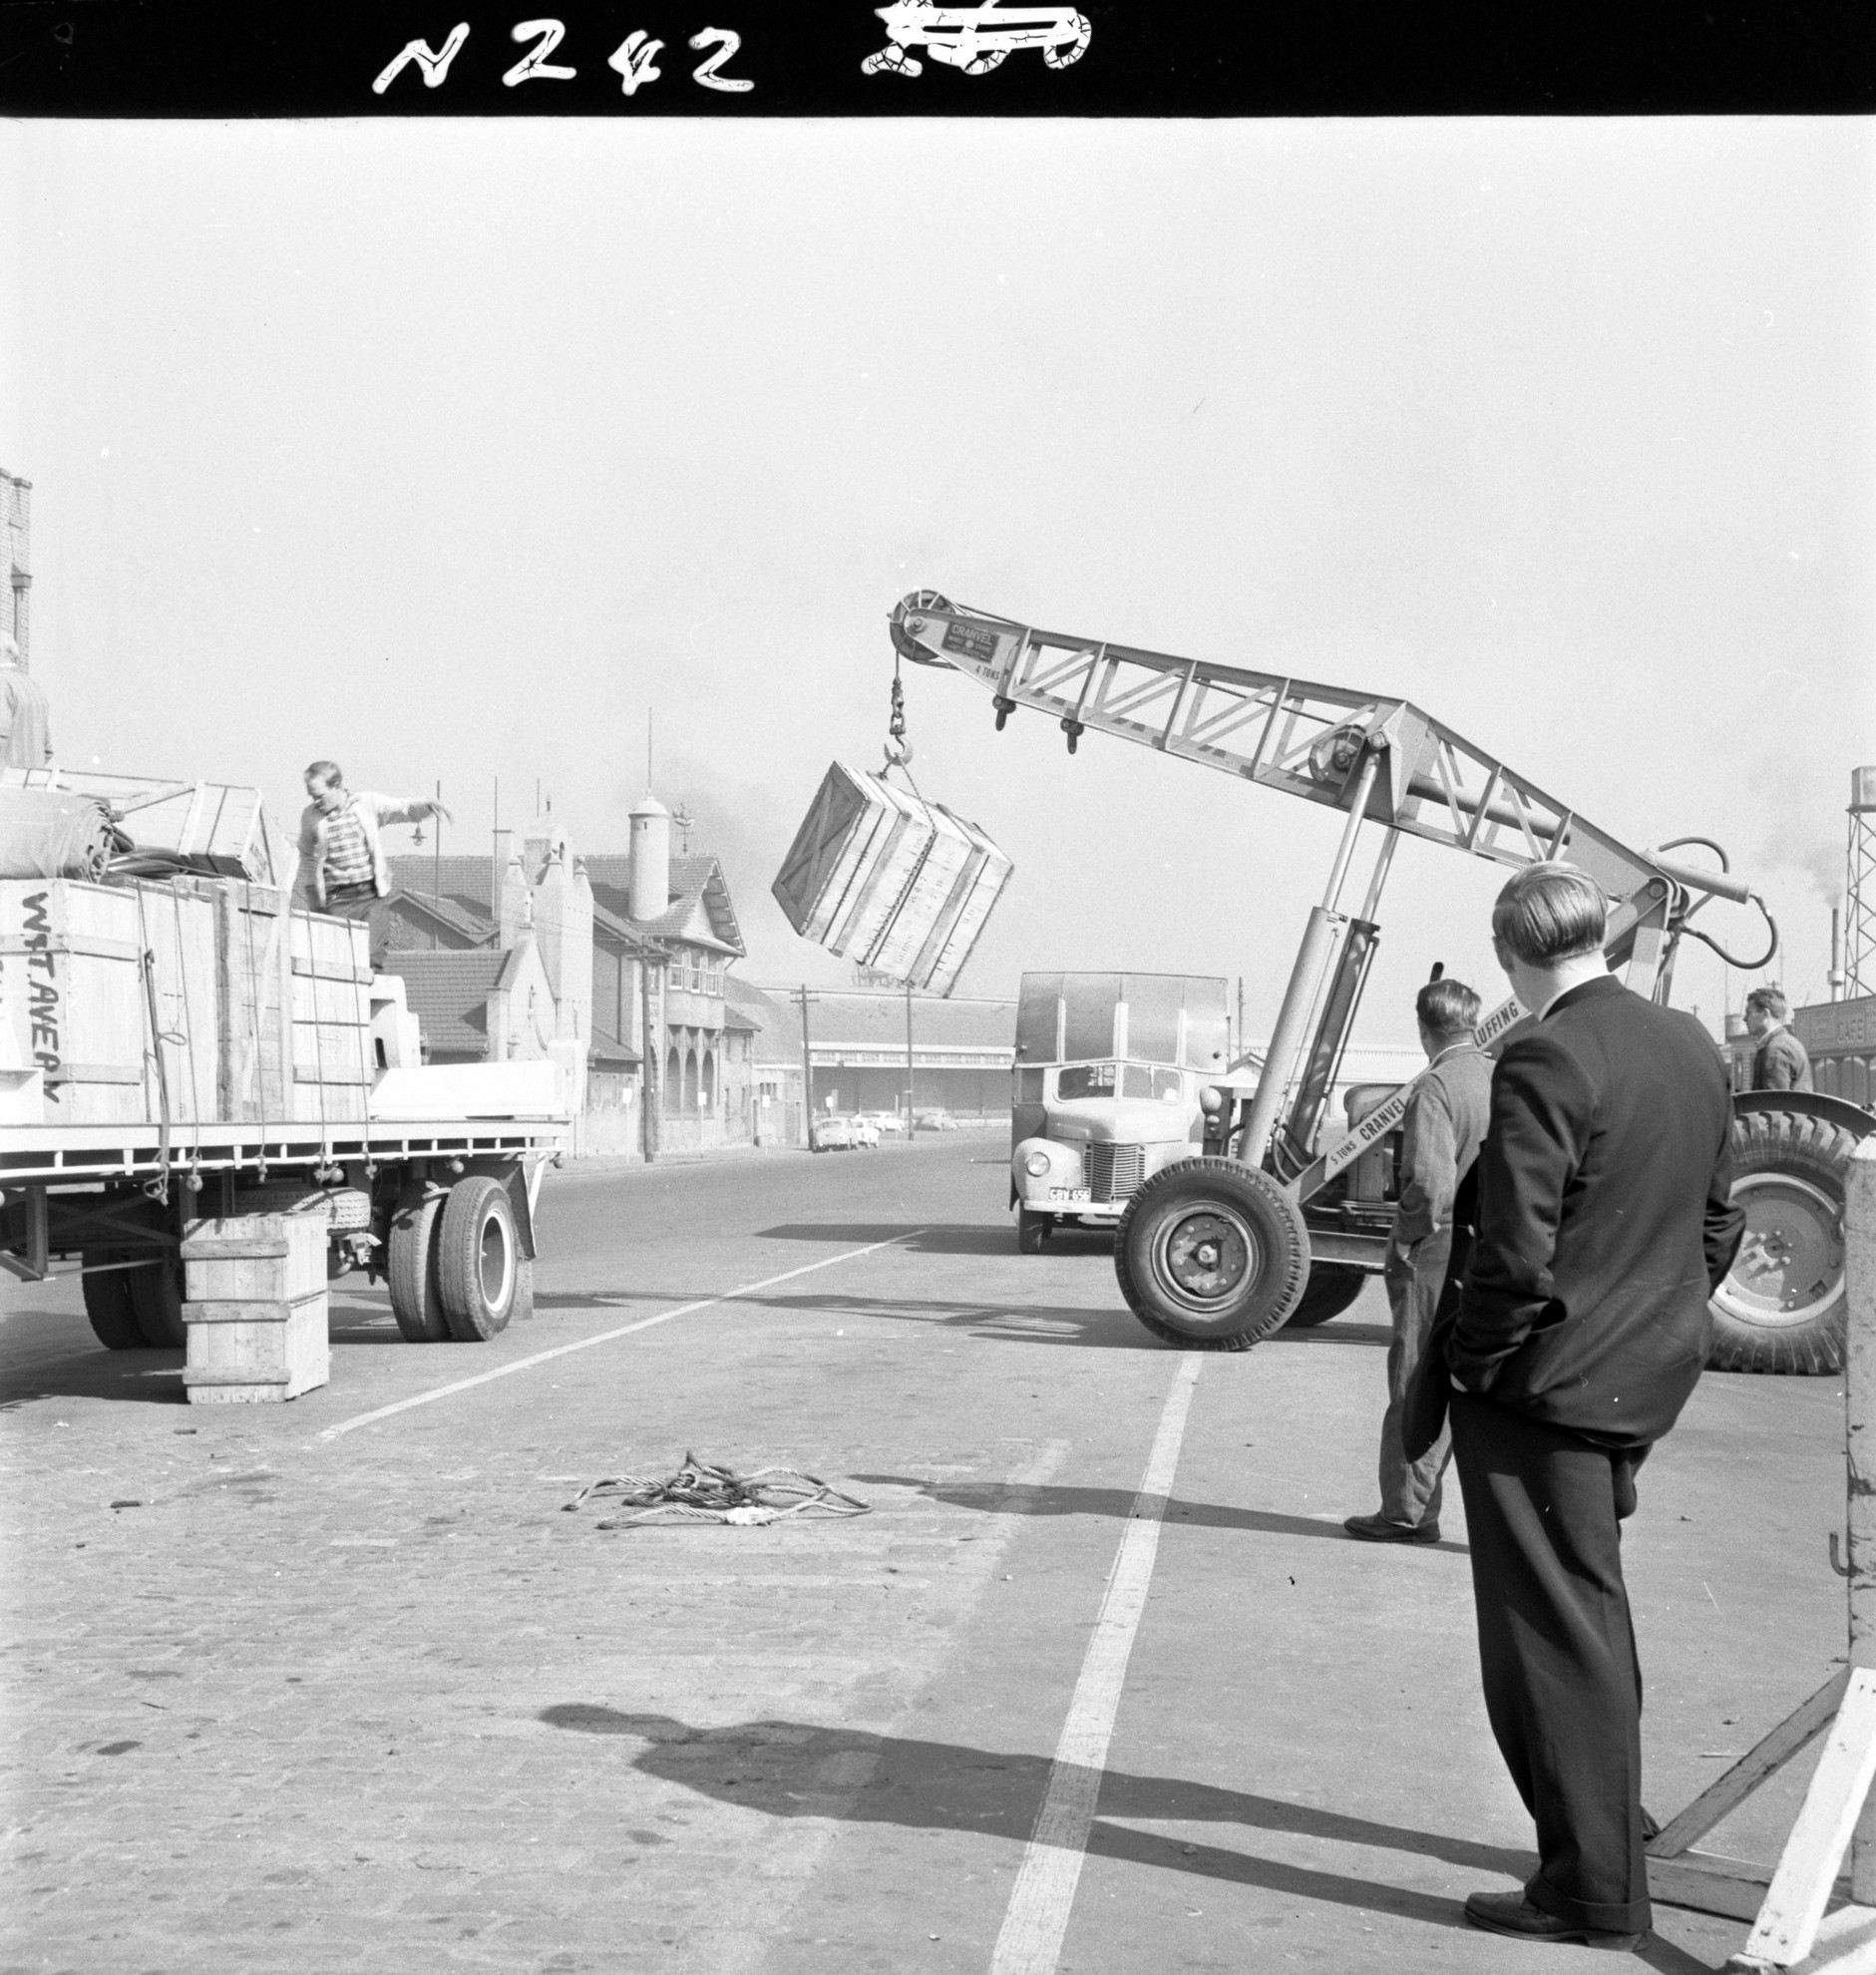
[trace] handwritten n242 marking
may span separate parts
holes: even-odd
[[[536,45],[501,78],[510,89],[529,82],[572,80],[578,72],[574,65],[548,61],[565,39],[565,25],[560,19],[541,18],[516,23],[510,37],[517,42],[533,40]],[[458,22],[437,49],[421,38],[406,43],[370,84],[373,94],[384,95],[405,68],[415,65],[427,90],[442,87],[471,33],[470,23]],[[693,82],[719,93],[743,93],[755,89],[753,81],[720,73],[741,49],[741,35],[730,30],[707,25],[688,40],[694,52],[714,51],[691,72]],[[623,95],[628,98],[663,74],[652,60],[666,45],[635,29],[607,58],[607,65],[620,75]]]

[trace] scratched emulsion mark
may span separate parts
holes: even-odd
[[[972,5],[946,5],[938,0],[895,0],[894,4],[875,10],[886,27],[889,46],[862,61],[863,73],[918,77],[925,66],[911,51],[922,48],[934,62],[976,76],[998,68],[1012,51],[1039,47],[1045,65],[1052,70],[1066,69],[1083,56],[1091,38],[1091,23],[1071,5],[1001,6],[991,0]]]

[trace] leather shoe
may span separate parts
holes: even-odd
[[[1396,1522],[1378,1514],[1349,1516],[1342,1525],[1350,1535],[1366,1541],[1406,1543],[1437,1543],[1440,1533],[1437,1521],[1425,1522],[1415,1525]]]
[[[1473,1892],[1464,1901],[1465,1918],[1475,1926],[1494,1933],[1535,1942],[1573,1944],[1616,1950],[1635,1950],[1647,1940],[1646,1931],[1632,1933],[1586,1927],[1554,1916],[1528,1899],[1521,1890],[1505,1892]]]

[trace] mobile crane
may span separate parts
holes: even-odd
[[[1221,1080],[1206,1091],[1203,1150],[1140,1178],[1115,1229],[1115,1268],[1128,1306],[1152,1333],[1184,1349],[1245,1350],[1286,1323],[1318,1323],[1345,1308],[1382,1263],[1393,1211],[1390,1149],[1412,1084],[1351,1113],[1346,1136],[1324,1145],[1325,1112],[1376,947],[1379,902],[1399,839],[1412,836],[1506,866],[1563,858],[1593,878],[1610,902],[1605,954],[1631,989],[1666,1002],[1681,940],[1699,940],[1732,966],[1762,968],[1778,947],[1770,912],[1710,839],[1689,837],[1635,851],[1409,701],[1038,628],[918,591],[903,598],[889,616],[894,651],[911,662],[957,669],[989,689],[998,731],[1021,708],[1055,719],[1072,754],[1085,731],[1105,732],[1340,812],[1345,819],[1321,901],[1311,911],[1260,1073],[1249,1089]],[[1735,1194],[1748,1214],[1739,1260],[1714,1299],[1714,1364],[1728,1369],[1824,1372],[1840,1367],[1846,1316],[1842,1224],[1844,1170],[1853,1144],[1876,1124],[1860,1107],[1813,1093],[1756,1092],[1735,1097]],[[1742,962],[1689,922],[1713,898],[1758,908],[1769,940],[1764,953]],[[1497,1048],[1526,1015],[1508,999],[1481,1022],[1480,1042]],[[1377,836],[1357,911],[1343,909],[1364,824]],[[1717,856],[1718,870],[1668,855],[1696,843]]]

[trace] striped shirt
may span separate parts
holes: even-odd
[[[364,829],[353,807],[353,798],[348,797],[344,805],[327,818],[324,863],[324,879],[328,890],[371,884],[374,878],[373,864]]]

